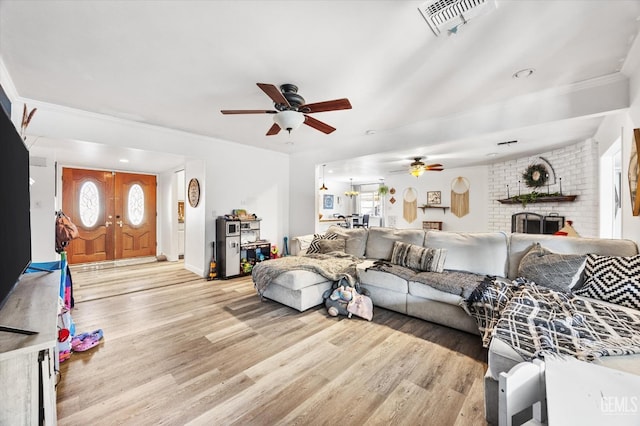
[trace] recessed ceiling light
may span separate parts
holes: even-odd
[[[119,160],[119,162],[123,163],[127,163],[130,161],[127,159],[123,158]]]
[[[526,68],[516,72],[513,74],[513,78],[521,79],[530,77],[534,72],[535,70],[532,68]]]
[[[497,156],[497,153],[493,152],[495,153],[489,153],[485,155],[488,157],[493,157]]]
[[[376,131],[371,129],[370,130],[366,130],[365,134],[368,135],[372,135],[376,134]]]

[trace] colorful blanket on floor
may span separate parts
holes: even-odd
[[[283,273],[298,270],[305,270],[320,274],[330,281],[338,281],[342,278],[346,278],[350,285],[354,286],[357,282],[356,264],[362,261],[354,256],[341,252],[333,252],[326,254],[311,254],[299,256],[289,256],[265,261],[257,263],[253,268],[252,275],[255,287],[261,296],[274,279]]]
[[[497,338],[508,344],[527,361],[545,354],[550,353],[572,356],[588,362],[602,356],[640,354],[640,313],[576,296],[570,293],[563,293],[538,286],[522,277],[512,281],[488,276],[466,301],[465,310],[475,318],[482,336],[484,346],[488,347],[492,338]]]

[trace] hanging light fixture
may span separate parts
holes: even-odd
[[[297,111],[287,110],[280,111],[273,117],[274,121],[280,128],[285,130],[291,133],[292,130],[296,130],[305,120],[305,118],[303,114]]]
[[[347,197],[352,198],[355,196],[359,195],[359,192],[355,190],[353,185],[352,178],[350,178],[350,189],[349,191],[345,191],[345,196],[349,196]]]
[[[410,165],[409,173],[413,176],[417,178],[421,176],[424,173],[425,169],[425,164],[422,162],[420,157],[416,157],[412,163]]]
[[[325,181],[325,172],[324,174],[326,164],[323,164],[322,182],[322,186],[318,189],[321,191],[327,191],[328,189],[325,184],[324,179]]]

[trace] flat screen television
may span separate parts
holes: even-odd
[[[0,256],[0,309],[26,269],[31,261],[30,193],[29,172],[29,152],[22,138],[3,108],[0,112]]]

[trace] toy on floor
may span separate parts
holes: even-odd
[[[273,259],[280,257],[277,245],[272,245],[271,247],[270,254],[270,258]]]
[[[94,347],[98,345],[103,337],[103,329],[98,329],[92,332],[80,334],[72,338],[71,343],[71,347],[74,352],[80,352],[85,351]]]
[[[373,316],[373,305],[366,290],[362,290],[362,294],[358,293],[357,289],[347,284],[342,280],[333,284],[332,289],[327,290],[323,295],[328,314],[332,316],[344,315],[350,318],[354,315],[364,318],[370,321]]]

